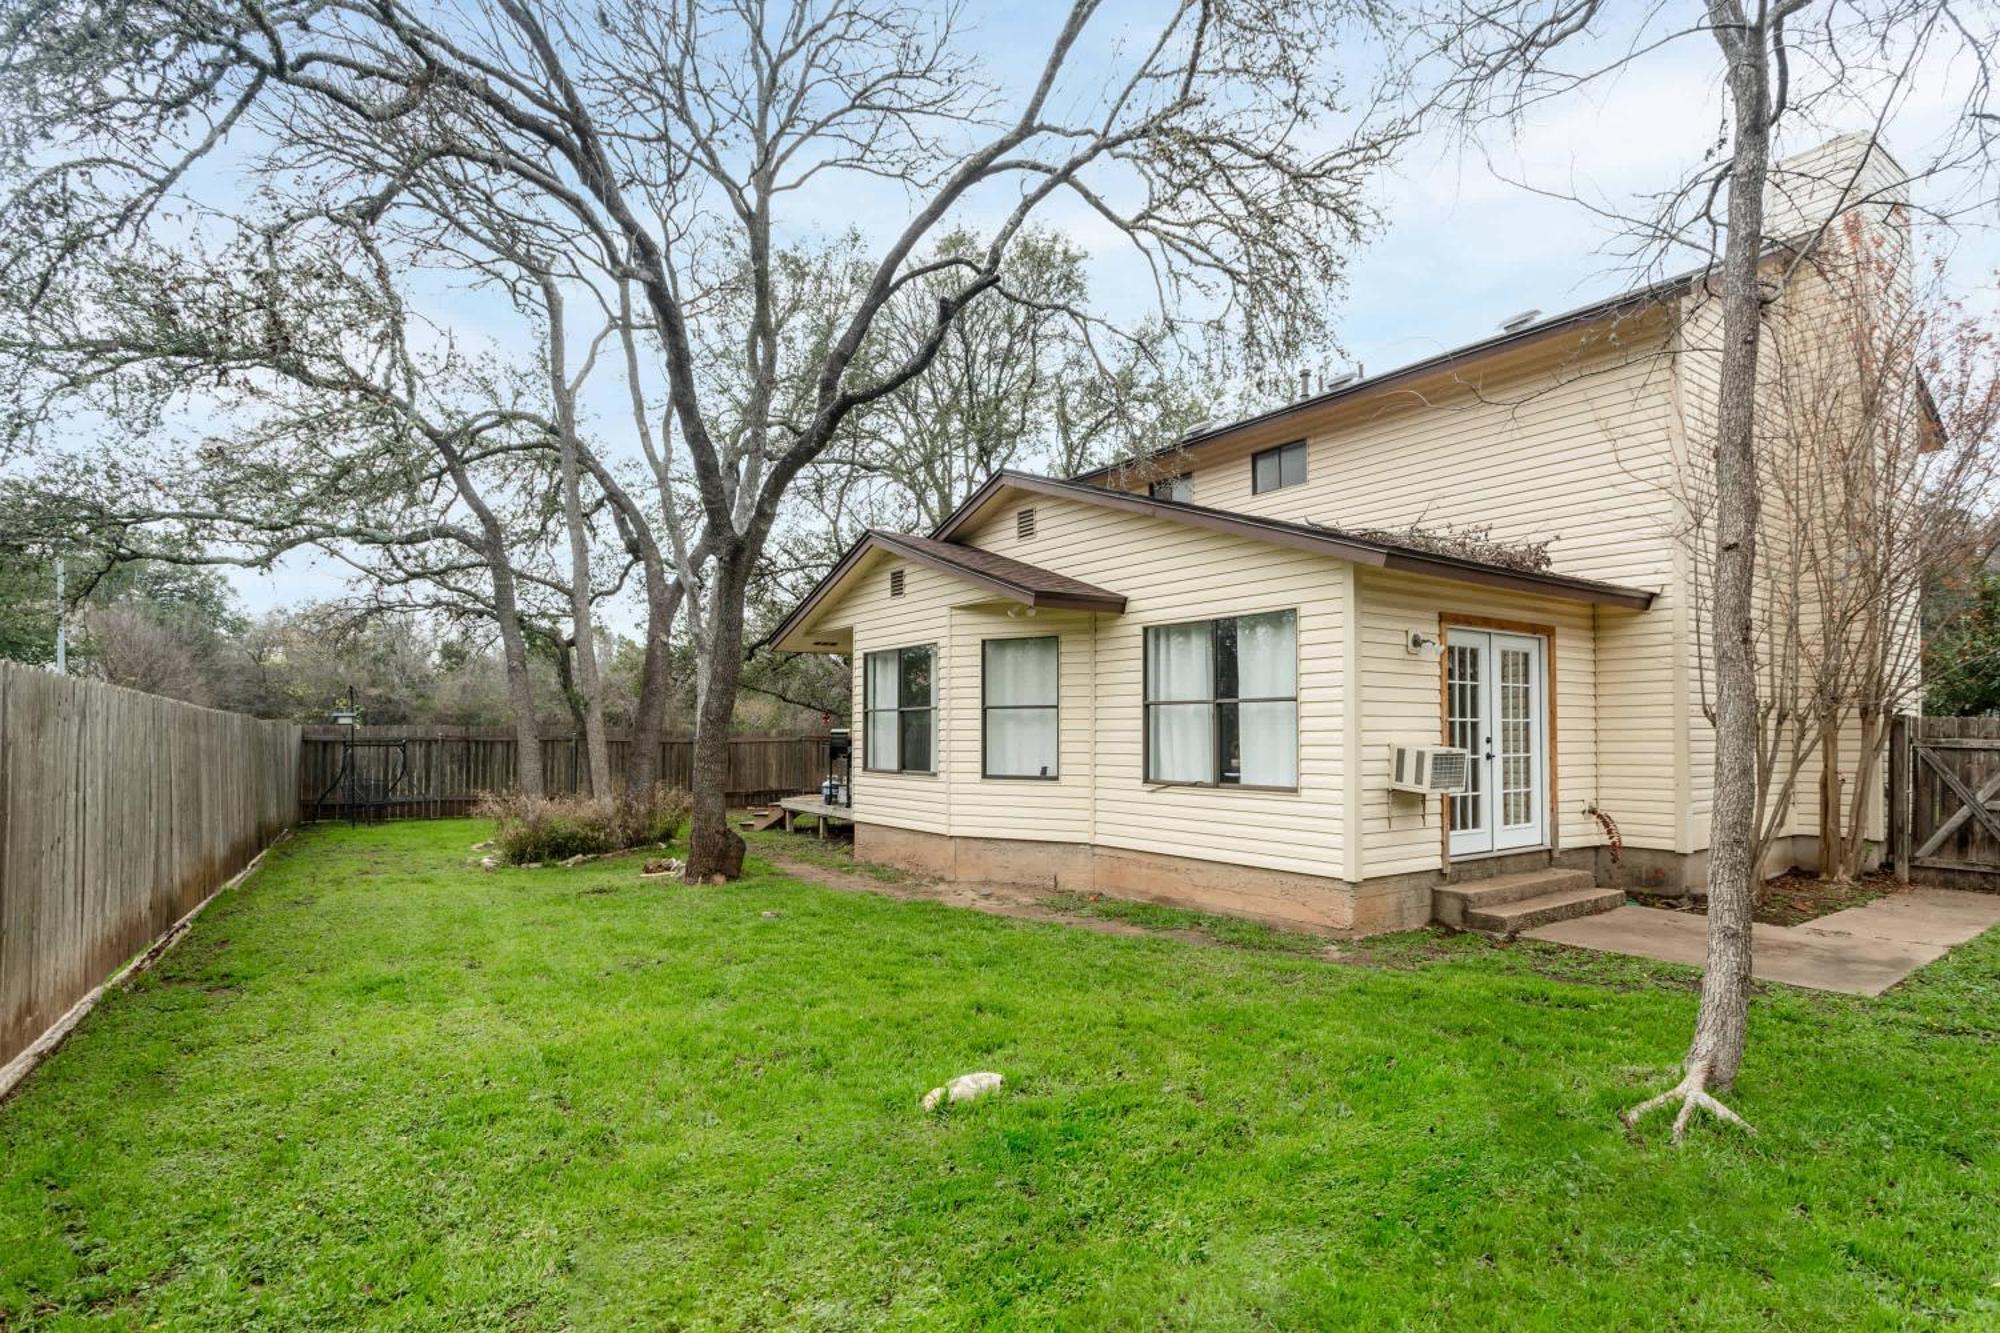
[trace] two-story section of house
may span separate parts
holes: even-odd
[[[775,648],[851,658],[857,757],[851,791],[857,856],[960,879],[1042,883],[1345,931],[1395,930],[1434,919],[1503,931],[1616,905],[1621,886],[1692,887],[1703,875],[1710,747],[1701,680],[1698,581],[1686,501],[1709,456],[1699,401],[1714,379],[1703,275],[1694,273],[1554,317],[1519,321],[1485,341],[1192,435],[1141,464],[1065,480],[1000,472],[930,534],[868,533],[777,630]],[[1444,744],[1467,754],[1463,793],[1443,798],[1400,788],[1389,769],[1395,748]],[[1772,862],[1789,865],[1812,832],[1804,802]]]

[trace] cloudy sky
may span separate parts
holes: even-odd
[[[1600,212],[1631,208],[1638,195],[1667,188],[1698,165],[1721,131],[1721,96],[1712,44],[1688,38],[1649,54],[1631,71],[1541,107],[1521,125],[1489,131],[1470,143],[1454,133],[1421,140],[1373,188],[1384,225],[1371,243],[1355,255],[1338,322],[1343,348],[1335,368],[1358,361],[1372,375],[1488,335],[1505,319],[1534,307],[1552,313],[1635,285],[1646,277],[1618,252],[1618,231]],[[1967,71],[1940,62],[1887,121],[1886,141],[1909,164],[1947,129]],[[341,587],[337,568],[324,559],[300,556],[268,574],[239,571],[233,575],[246,608],[258,611],[334,594]],[[1954,284],[1984,305],[1993,303],[2000,248],[1988,213],[1961,218],[1950,261]],[[1094,283],[1108,301],[1144,284],[1132,258],[1110,247],[1088,216],[1079,211],[1050,215],[1096,255]],[[1003,35],[981,34],[1000,56],[1040,45],[1035,20],[1054,16],[1034,4],[1006,11]],[[1780,152],[1796,152],[1838,132],[1868,127],[1858,110],[1852,125],[1833,115],[1821,126],[1797,128]],[[866,230],[901,224],[893,198],[857,203],[854,221]],[[1918,202],[1952,206],[1962,196],[1963,182],[1944,180],[1920,187]]]

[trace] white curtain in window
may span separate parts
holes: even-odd
[[[1058,715],[1054,708],[1017,708],[994,708],[986,713],[986,772],[992,776],[1051,777],[1058,775]]]
[[[897,652],[869,653],[865,658],[867,709],[864,763],[867,768],[894,771],[900,767],[897,738],[897,713],[899,669]]]
[[[1148,741],[1148,780],[1160,782],[1192,782],[1205,783],[1214,781],[1212,727],[1215,709],[1209,703],[1195,704],[1156,704],[1147,709]]]
[[[1058,705],[1059,645],[1054,637],[986,640],[985,645],[985,772],[993,776],[1050,777],[1058,775]]]
[[[1213,782],[1213,708],[1206,701],[1213,697],[1212,625],[1203,623],[1150,627],[1146,632],[1148,701],[1200,700],[1204,703],[1161,703],[1147,709],[1147,780],[1170,782]]]
[[[1052,637],[986,640],[985,702],[992,706],[1040,705],[1054,707],[1058,702],[1058,640]]]
[[[1241,703],[1238,707],[1239,740],[1241,763],[1239,781],[1247,785],[1293,787],[1297,785],[1297,708],[1294,702]]]
[[[1264,698],[1291,698],[1296,696],[1296,631],[1295,612],[1285,611],[1238,618],[1236,622],[1238,697],[1247,699]]]
[[[1213,697],[1212,627],[1207,621],[1189,624],[1150,627],[1146,632],[1148,701],[1207,700]]]

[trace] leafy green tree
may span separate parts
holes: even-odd
[[[1926,601],[1927,634],[1924,651],[1924,712],[1931,716],[2000,715],[2000,573],[1988,568],[1957,584],[1939,589]]]

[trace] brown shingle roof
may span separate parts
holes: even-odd
[[[995,474],[937,529],[936,537],[961,550],[948,540],[963,530],[1006,488],[1067,498],[1102,507],[1140,513],[1165,520],[1333,556],[1365,565],[1636,610],[1648,609],[1654,599],[1654,592],[1549,572],[1531,572],[1327,528],[1140,495],[1104,487],[1003,470]]]
[[[1123,613],[1127,599],[1122,595],[1025,562],[982,549],[911,534],[871,530],[859,538],[768,638],[768,642],[777,646],[802,625],[839,582],[870,550],[883,549],[989,589],[1004,597],[1034,607]]]
[[[881,544],[908,557],[993,586],[1028,605],[1123,612],[1127,598],[1060,573],[979,548],[906,533],[873,531],[869,534]]]

